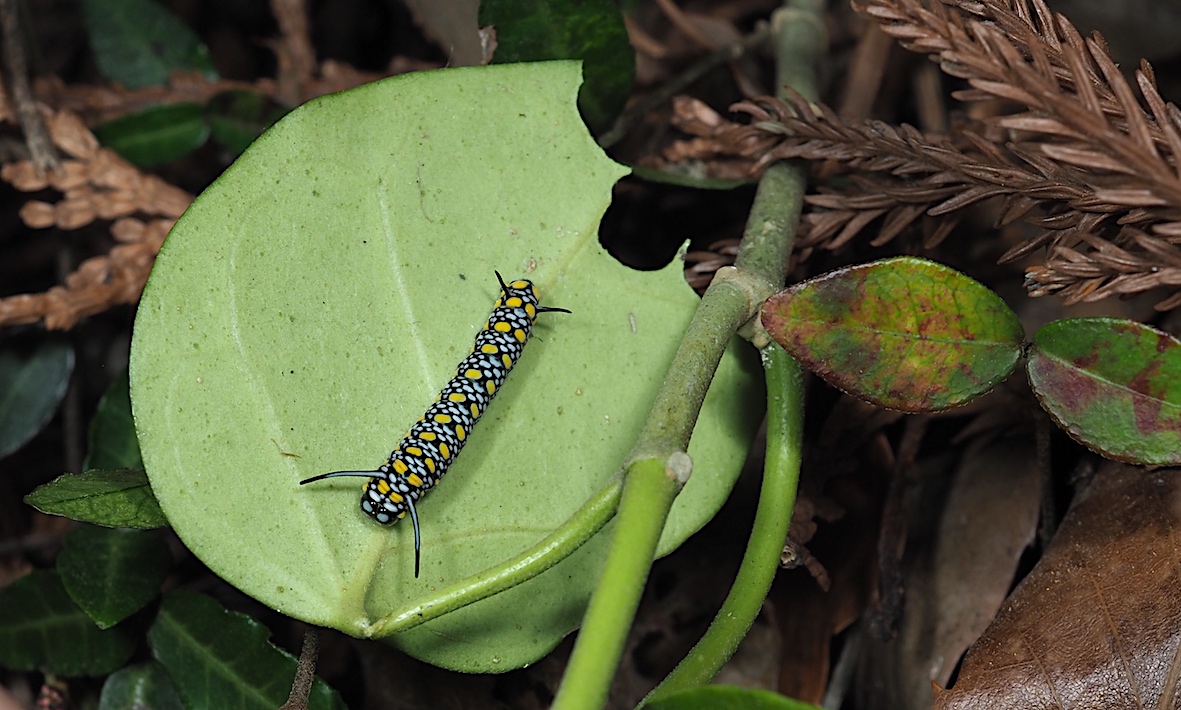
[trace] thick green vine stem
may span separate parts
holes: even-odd
[[[768,388],[768,415],[765,469],[755,521],[746,552],[730,593],[706,633],[685,658],[644,700],[641,705],[675,692],[708,683],[732,655],[752,625],[774,580],[794,507],[800,469],[803,422],[803,370],[779,345],[772,343],[761,350]]]
[[[804,168],[799,164],[771,166],[762,179],[735,267],[719,269],[691,322],[650,411],[645,427],[627,460],[624,489],[613,536],[599,584],[593,595],[553,707],[557,710],[596,710],[604,706],[671,504],[684,482],[683,466],[690,435],[724,349],[738,329],[754,316],[760,303],[782,286],[804,192]],[[763,484],[778,488],[760,507],[755,530],[731,598],[699,647],[701,654],[673,682],[687,685],[708,681],[731,654],[755,618],[773,578],[791,514],[799,465],[799,428],[802,421],[802,396],[798,366],[784,353],[763,350],[774,402],[779,400],[775,454],[769,451],[768,472],[773,465],[777,473]],[[780,78],[814,98],[813,66],[823,44],[823,0],[791,0],[772,20]],[[731,611],[736,615],[732,622],[719,621]]]
[[[794,508],[801,460],[803,417],[803,382],[801,367],[756,325],[750,335],[762,355],[768,394],[767,446],[762,487],[753,529],[734,585],[706,634],[666,679],[644,699],[641,705],[674,692],[708,683],[730,658],[756,618],[774,578]],[[740,274],[774,285],[772,291],[782,286],[806,187],[806,165],[796,161],[771,165],[761,180],[735,264]],[[825,42],[823,0],[792,0],[772,18],[780,86],[791,86],[811,100],[817,99],[814,66]]]
[[[648,458],[634,462],[628,471],[616,524],[603,573],[593,595],[565,675],[553,705],[553,709],[595,709],[603,707],[654,557],[668,512],[683,483],[673,469],[657,459]]]

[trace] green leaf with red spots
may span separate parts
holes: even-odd
[[[1058,321],[1044,326],[1037,332],[1027,366],[1030,382],[1042,405],[1068,434],[1081,443],[1110,458],[1144,464],[1161,465],[1181,465],[1181,341],[1145,325],[1131,321],[1106,318],[1081,318]]]
[[[998,296],[976,281],[945,266],[917,258],[899,257],[839,270],[790,288],[768,299],[763,308],[762,324],[774,339],[805,366],[839,389],[880,406],[911,412],[938,411],[958,406],[990,390],[1012,372],[1022,352],[1023,333],[1017,317]]]

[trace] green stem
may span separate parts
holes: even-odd
[[[765,470],[755,522],[741,566],[728,596],[707,632],[686,657],[644,700],[641,705],[675,692],[708,683],[732,655],[753,624],[775,577],[794,506],[800,469],[803,423],[803,373],[798,364],[776,344],[770,344],[762,350],[768,393],[768,416]]]
[[[705,396],[724,351],[737,329],[753,317],[759,305],[783,284],[804,189],[804,169],[798,165],[772,166],[763,177],[736,265],[719,270],[701,302],[663,382],[635,447],[627,459],[626,481],[617,520],[601,579],[595,590],[555,701],[554,710],[596,710],[604,706],[669,510],[687,475],[687,446]],[[726,624],[715,620],[718,629],[702,652],[699,671],[685,671],[684,679],[700,677],[728,658],[757,613],[774,574],[790,517],[798,468],[798,440],[802,406],[798,367],[785,356],[768,354],[768,378],[777,382],[772,401],[782,394],[782,435],[776,433],[776,473],[770,485],[780,488],[763,503],[740,579],[751,588],[736,595],[731,606],[745,617]],[[794,0],[771,21],[777,44],[781,80],[794,82],[814,97],[815,87],[794,74],[811,71],[823,39],[823,0]],[[763,332],[760,347],[767,342]]]
[[[633,464],[626,481],[615,527],[604,570],[590,603],[564,678],[552,707],[556,710],[597,709],[605,705],[610,682],[616,670],[664,525],[667,513],[682,485],[677,476],[658,460],[646,459]]]
[[[622,476],[616,475],[560,527],[532,548],[505,562],[471,576],[434,594],[428,599],[394,611],[373,624],[368,636],[377,638],[406,631],[421,624],[516,586],[538,575],[571,555],[608,523],[615,515],[623,487]]]
[[[603,573],[591,599],[587,614],[553,706],[554,710],[596,709],[603,706],[655,554],[656,546],[675,496],[689,476],[691,461],[685,452],[704,397],[726,347],[736,330],[752,316],[757,303],[752,298],[750,290],[734,277],[734,268],[719,271],[696,311],[652,406],[646,424],[627,459],[626,482]]]

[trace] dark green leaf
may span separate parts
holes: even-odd
[[[255,620],[243,614],[227,611],[211,598],[183,590],[166,593],[157,619],[148,632],[149,643],[155,657],[165,667],[188,708],[235,708],[239,710],[273,710],[287,700],[296,669],[296,659],[268,641],[269,631]],[[313,685],[308,707],[315,710],[345,707],[336,692],[318,678]]]
[[[112,149],[129,162],[141,167],[150,167],[170,162],[184,156],[203,145],[209,136],[210,128],[206,121],[202,105],[190,102],[182,102],[152,107],[134,114],[127,115],[96,127],[93,132],[103,145]]]
[[[763,690],[721,685],[709,685],[674,693],[645,705],[646,710],[821,710],[817,706]]]
[[[579,94],[579,107],[592,132],[601,133],[610,127],[625,104],[634,78],[634,55],[620,10],[614,0],[549,0],[540,3],[535,0],[485,0],[480,4],[479,25],[496,27],[497,47],[492,61],[496,64],[561,59],[583,59],[584,84]]]
[[[104,526],[149,529],[168,525],[168,521],[161,510],[142,469],[121,469],[117,470],[94,470],[79,474],[66,474],[36,489],[25,498],[25,502],[43,512]]]
[[[237,90],[224,92],[212,98],[206,106],[206,116],[211,128],[213,138],[225,146],[236,155],[240,154],[269,126],[284,115],[287,111],[275,105],[267,98],[254,92]]]
[[[110,675],[103,686],[99,702],[99,710],[184,710],[184,706],[175,687],[161,665],[155,662],[143,664],[121,669]]]
[[[1181,342],[1169,335],[1134,321],[1105,318],[1081,318],[1058,321],[1044,326],[1037,332],[1027,366],[1031,385],[1042,404],[1060,426],[1076,440],[1110,458],[1150,465],[1181,465]]]
[[[91,616],[100,628],[109,628],[134,613],[155,598],[172,562],[168,548],[157,534],[133,530],[104,528],[84,525],[70,532],[63,541],[63,548],[58,560],[58,571],[71,598]]]
[[[82,5],[91,47],[103,73],[109,80],[134,88],[166,84],[170,73],[176,71],[200,71],[209,81],[218,79],[207,49],[200,41],[176,16],[153,0],[83,0]]]
[[[90,425],[88,454],[83,464],[83,470],[102,469],[143,468],[142,460],[131,411],[128,373],[126,368],[115,380],[101,399]]]
[[[880,406],[912,412],[937,411],[957,406],[987,392],[1011,373],[1022,353],[1023,333],[1017,317],[998,296],[977,282],[945,266],[917,258],[901,257],[839,270],[794,286],[768,299],[763,307],[762,324],[773,338],[804,365],[836,387]]]
[[[67,342],[58,338],[42,337],[31,349],[7,339],[0,349],[0,458],[17,450],[35,436],[51,419],[68,388],[74,364],[74,352]]]
[[[36,571],[14,582],[11,586],[0,590],[0,665],[20,670],[42,670],[64,676],[85,676],[106,674],[122,666],[135,650],[134,635],[122,627],[103,630],[98,628],[87,614],[72,601],[56,572]]]

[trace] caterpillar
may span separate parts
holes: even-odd
[[[421,535],[416,502],[438,483],[462,449],[474,427],[518,360],[539,314],[549,312],[571,313],[567,309],[541,306],[534,284],[530,280],[518,279],[506,284],[499,272],[495,272],[501,288],[501,293],[487,322],[477,335],[471,353],[459,363],[455,375],[443,388],[439,395],[390,454],[386,463],[372,471],[336,471],[301,480],[300,485],[334,477],[369,477],[360,504],[361,510],[381,525],[392,525],[409,514],[413,523],[415,556],[414,575],[419,576],[421,549]]]

